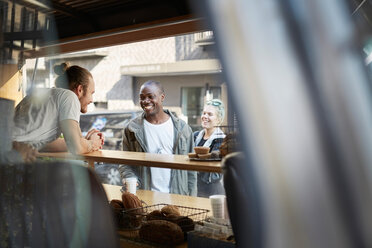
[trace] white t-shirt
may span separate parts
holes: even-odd
[[[147,143],[149,153],[168,154],[173,154],[174,138],[174,129],[172,121],[170,117],[166,122],[156,125],[152,124],[145,120],[144,121],[144,125],[145,135]],[[155,168],[151,167],[151,190],[169,193],[170,174],[171,170],[166,168]]]
[[[79,122],[80,118],[80,103],[76,94],[70,90],[58,88],[52,88],[50,89],[37,89],[31,94],[25,97],[17,106],[15,110],[13,134],[13,140],[15,141],[27,143],[38,149],[42,148],[46,144],[58,138],[61,134],[61,130],[59,125],[60,121],[70,119]]]

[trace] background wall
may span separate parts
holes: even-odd
[[[164,102],[164,106],[180,106],[181,102],[181,87],[201,87],[207,84],[210,86],[221,86],[223,82],[220,76],[212,74],[207,75],[194,75],[172,76],[165,76],[143,77],[136,77],[134,80],[134,85],[133,89],[134,95],[133,94],[134,103],[138,106],[139,90],[140,86],[145,82],[149,80],[159,81],[163,86],[166,93],[166,97]]]
[[[21,100],[23,96],[22,91],[22,82],[21,84],[22,77],[22,73],[18,71],[18,67],[19,66],[10,64],[11,65],[0,65],[0,97],[10,99],[15,101],[15,105],[19,103]]]

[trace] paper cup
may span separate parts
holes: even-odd
[[[214,218],[219,218],[224,219],[225,217],[225,204],[226,196],[224,195],[213,195],[209,197],[210,199],[212,211],[212,214]]]
[[[134,194],[136,194],[137,182],[137,178],[126,178],[125,180],[126,184],[126,188],[127,192]]]

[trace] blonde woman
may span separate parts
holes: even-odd
[[[222,101],[218,99],[213,99],[205,103],[201,117],[201,124],[203,129],[194,133],[195,146],[202,146],[210,148],[210,152],[218,150],[225,136],[224,132],[217,126],[221,125],[225,115],[225,109],[224,105]],[[224,188],[222,184],[222,174],[217,173],[198,172],[198,197],[208,197],[215,194],[225,194]]]

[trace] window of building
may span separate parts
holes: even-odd
[[[188,120],[188,124],[192,127],[193,131],[197,130],[200,126],[200,117],[203,105],[203,103],[205,92],[205,88],[203,87],[182,87],[181,90],[181,106],[183,115],[187,116]]]
[[[206,93],[206,100],[217,99],[221,99],[221,87],[217,87],[211,86],[213,87],[209,87]]]
[[[181,102],[182,114],[186,116],[188,123],[194,131],[201,129],[201,115],[203,108],[204,102],[208,100],[216,98],[221,99],[221,87],[209,87],[207,83],[206,87],[181,87]]]

